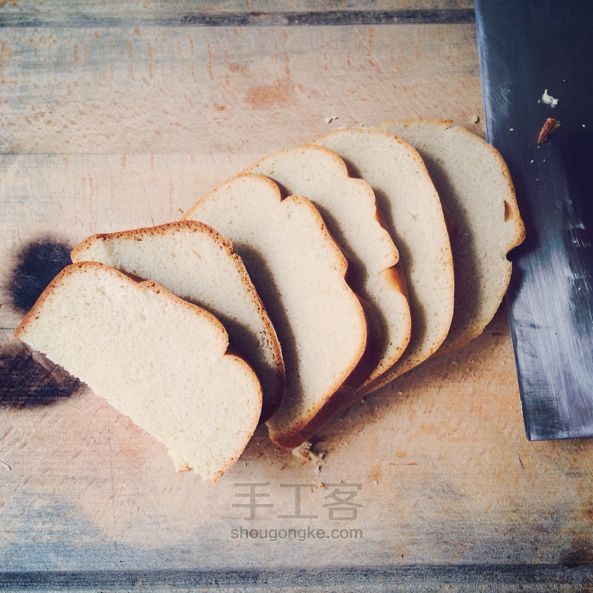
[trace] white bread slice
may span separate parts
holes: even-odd
[[[168,447],[180,470],[194,469],[202,478],[215,482],[240,455],[255,430],[261,411],[261,389],[255,373],[242,358],[227,354],[228,337],[221,323],[210,313],[181,299],[153,282],[138,283],[116,270],[95,262],[81,262],[67,267],[55,278],[20,325],[16,335],[32,348],[39,351],[87,384],[94,392]]]
[[[248,170],[270,177],[290,194],[304,195],[312,201],[322,214],[330,232],[344,251],[349,263],[348,281],[356,293],[363,297],[370,324],[369,349],[365,356],[373,358],[366,361],[370,365],[368,376],[362,378],[365,385],[392,367],[401,356],[410,340],[411,322],[409,306],[398,264],[398,251],[389,234],[379,221],[374,193],[366,181],[350,177],[345,164],[336,154],[320,146],[308,145],[287,150],[263,159],[251,166]]]
[[[525,230],[520,216],[513,185],[506,164],[496,149],[474,134],[448,120],[434,121],[417,120],[405,122],[386,122],[382,127],[411,143],[422,156],[441,199],[448,225],[455,270],[455,309],[450,331],[439,352],[447,352],[462,346],[481,334],[496,312],[508,287],[512,266],[507,257],[508,252],[524,240]]]
[[[244,174],[231,179],[200,199],[186,214],[186,218],[200,220],[216,229],[233,242],[235,250],[242,258],[276,328],[282,347],[286,368],[286,388],[280,407],[267,423],[271,439],[281,446],[294,447],[306,440],[326,417],[342,394],[341,387],[360,361],[366,345],[366,323],[362,306],[344,279],[348,263],[327,231],[322,218],[310,201],[303,197],[293,196],[282,199],[278,186],[269,179],[260,175]]]
[[[375,194],[384,226],[388,229],[398,248],[407,287],[412,317],[411,341],[402,357],[386,372],[365,388],[365,392],[369,392],[385,384],[423,362],[437,350],[447,336],[452,321],[454,302],[454,274],[450,243],[439,197],[422,160],[415,149],[394,135],[379,131],[359,129],[342,129],[323,137],[316,141],[339,155],[346,163],[351,173],[359,176],[369,183]]]
[[[259,377],[263,392],[262,422],[271,416],[280,402],[284,384],[284,366],[279,342],[272,324],[239,256],[233,253],[232,245],[209,226],[193,221],[179,221],[155,227],[91,236],[73,249],[72,261],[98,261],[144,280],[152,280],[167,288],[182,298],[207,309],[221,321],[228,332],[232,351],[248,361]]]

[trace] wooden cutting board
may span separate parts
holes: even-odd
[[[86,389],[54,404],[21,409],[0,405],[0,587],[81,588],[169,590],[170,585],[203,590],[215,584],[226,590],[276,590],[289,584],[295,590],[456,590],[543,590],[544,583],[562,590],[582,590],[590,579],[593,556],[593,443],[586,441],[528,443],[524,433],[513,357],[504,307],[481,338],[456,354],[435,359],[352,408],[321,432],[315,450],[327,453],[322,462],[306,462],[271,445],[260,429],[237,465],[216,485],[206,485],[192,474],[176,475],[163,447]],[[23,390],[33,381],[27,366],[16,369],[13,333],[21,316],[10,304],[11,273],[24,249],[42,236],[70,246],[89,234],[173,221],[202,193],[262,155],[343,126],[377,123],[386,118],[449,117],[481,133],[481,125],[471,123],[483,112],[470,2],[361,2],[354,8],[347,2],[226,2],[208,4],[144,2],[23,2],[1,1],[0,7],[0,121],[1,381],[22,380]]]

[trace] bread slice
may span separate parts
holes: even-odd
[[[350,264],[348,280],[354,291],[364,299],[369,317],[371,334],[367,356],[374,356],[367,377],[363,378],[365,385],[392,367],[401,356],[409,342],[411,326],[410,310],[398,264],[398,251],[386,229],[379,222],[374,192],[364,180],[350,177],[345,164],[336,154],[320,146],[310,145],[295,148],[273,155],[254,164],[249,170],[270,177],[289,193],[307,196],[321,212],[330,232],[343,250]]]
[[[257,426],[262,404],[261,388],[254,372],[242,358],[227,354],[228,337],[221,323],[210,313],[181,299],[154,282],[137,283],[117,270],[95,262],[81,262],[67,267],[55,278],[20,325],[16,335],[32,348],[39,351],[87,384],[93,391],[165,445],[181,470],[194,469],[202,478],[214,481],[239,457]]]
[[[278,332],[286,366],[286,388],[280,407],[267,423],[271,439],[280,446],[293,447],[305,441],[341,394],[340,388],[360,361],[366,345],[366,323],[362,306],[345,280],[347,262],[336,244],[328,234],[321,216],[309,200],[293,195],[282,200],[278,186],[269,179],[260,175],[244,174],[231,179],[200,199],[186,214],[186,218],[200,220],[213,227],[233,242],[235,250],[242,258]]]
[[[450,242],[439,198],[422,160],[415,149],[395,136],[384,132],[360,129],[341,129],[315,141],[339,155],[346,163],[351,173],[359,176],[369,183],[375,194],[384,226],[388,229],[398,248],[407,287],[412,317],[411,341],[402,357],[366,388],[366,392],[372,391],[421,363],[435,352],[447,336],[452,321],[454,302],[454,276]]]
[[[513,185],[506,164],[496,149],[474,134],[448,120],[436,121],[387,122],[381,127],[407,140],[420,152],[440,196],[448,224],[455,270],[455,309],[450,332],[439,351],[446,352],[460,347],[481,334],[496,312],[508,287],[511,273],[511,264],[507,257],[508,252],[524,241],[525,229],[520,216]]]
[[[270,417],[280,402],[284,384],[284,366],[279,342],[272,324],[239,256],[233,253],[232,244],[210,227],[194,221],[180,221],[155,227],[91,236],[73,249],[72,261],[98,261],[139,278],[155,281],[184,299],[205,308],[221,321],[228,332],[232,351],[248,361],[260,379],[263,392],[262,422]]]

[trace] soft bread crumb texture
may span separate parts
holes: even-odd
[[[168,447],[178,469],[193,468],[203,479],[216,481],[240,455],[254,431],[261,411],[261,389],[255,374],[243,359],[225,354],[229,340],[222,324],[211,314],[180,299],[164,288],[152,282],[136,283],[116,270],[95,262],[84,262],[70,265],[49,286],[17,331],[17,336],[32,348],[39,351],[87,384],[90,389]]]
[[[377,349],[376,360],[364,382],[370,382],[390,368],[402,355],[410,339],[411,322],[409,304],[399,281],[393,281],[393,274],[398,274],[398,251],[389,233],[380,223],[374,192],[366,181],[350,177],[345,163],[338,155],[324,147],[316,145],[308,145],[290,149],[262,159],[248,170],[270,177],[290,194],[307,196],[322,214],[330,232],[344,251],[350,266],[348,280],[355,292],[364,298],[374,319],[373,329],[378,328],[377,335],[373,335],[373,347]]]
[[[454,304],[454,280],[453,263],[449,238],[439,197],[421,158],[412,146],[393,135],[380,131],[357,129],[343,129],[320,138],[317,142],[338,154],[347,164],[350,172],[366,180],[374,191],[384,224],[398,247],[412,315],[412,329],[410,342],[402,357],[373,383],[366,387],[365,392],[372,391],[421,363],[435,352],[447,336],[452,320]]]
[[[545,104],[550,106],[550,107],[554,108],[558,105],[559,100],[548,93],[548,89],[545,89],[541,97],[541,101]]]
[[[244,174],[231,179],[198,201],[185,217],[203,221],[230,239],[243,260],[276,328],[284,354],[286,370],[286,387],[283,399],[278,410],[267,423],[272,440],[278,444],[294,443],[294,436],[301,433],[349,376],[362,356],[366,345],[366,322],[360,302],[345,281],[346,260],[327,232],[322,218],[310,201],[302,197],[292,196],[282,200],[279,188],[269,179],[260,175]]]
[[[327,454],[327,451],[314,451],[314,444],[310,441],[306,441],[292,450],[292,455],[300,460],[304,462],[315,464],[317,466],[321,466]]]
[[[523,241],[525,233],[508,168],[496,149],[471,132],[448,121],[428,121],[418,120],[407,122],[387,122],[382,127],[411,143],[421,154],[439,194],[448,225],[455,271],[455,309],[450,331],[439,352],[446,352],[462,346],[482,333],[500,305],[508,286],[511,273],[511,263],[507,258],[508,252]]]
[[[192,221],[180,221],[159,226],[94,236],[90,237],[74,248],[72,255],[73,261],[97,261],[143,279],[150,279],[164,286],[182,298],[207,309],[223,323],[229,335],[231,349],[250,363],[261,381],[264,397],[262,420],[266,420],[279,405],[284,385],[284,366],[279,342],[272,324],[240,258],[233,252],[231,244],[207,225]]]

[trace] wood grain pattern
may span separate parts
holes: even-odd
[[[172,582],[184,590],[206,590],[215,583],[228,590],[277,590],[290,582],[294,591],[329,590],[339,585],[350,590],[541,590],[545,582],[559,590],[585,590],[593,557],[593,465],[592,442],[530,443],[525,439],[510,341],[503,309],[481,338],[457,355],[435,359],[350,410],[321,434],[318,447],[329,452],[320,469],[272,446],[260,430],[239,462],[217,486],[204,484],[191,474],[176,476],[163,448],[87,390],[55,406],[26,410],[0,409],[0,587],[83,588],[169,590]],[[83,27],[0,30],[0,247],[3,254],[0,283],[4,289],[17,252],[32,239],[49,233],[73,244],[89,233],[160,223],[174,218],[202,192],[265,153],[312,138],[334,126],[377,122],[388,117],[451,117],[465,124],[482,109],[472,24],[297,28]],[[289,541],[233,540],[231,528],[335,528],[324,505],[334,482],[360,483],[358,519],[337,521],[338,527],[362,529],[363,539]],[[273,507],[259,508],[254,521],[245,521],[236,496],[240,482],[268,482]],[[0,338],[6,345],[20,317],[1,295]],[[287,484],[312,484],[302,491],[302,509],[318,518],[282,519],[295,505]],[[68,2],[43,5],[63,15]],[[2,12],[30,5],[3,3]],[[323,119],[332,114],[340,118],[329,126]]]
[[[324,118],[338,115],[332,126],[374,124],[387,117],[438,117],[446,115],[464,123],[482,111],[473,25],[417,25],[396,27],[297,27],[249,28],[43,29],[35,30],[3,29],[1,45],[2,100],[0,106],[0,153],[189,153],[197,155],[232,154],[240,165],[246,162],[242,154],[261,154],[304,141],[329,130]]]

